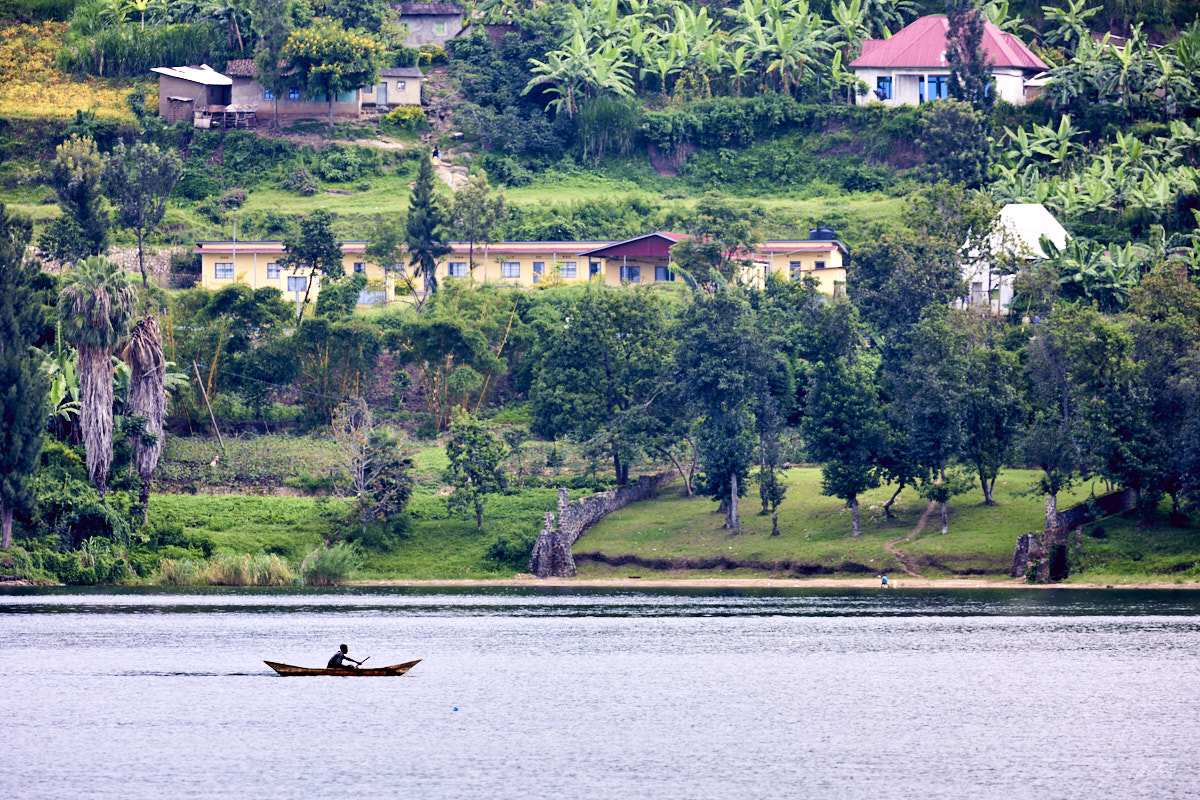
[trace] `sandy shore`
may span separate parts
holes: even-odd
[[[723,589],[728,588],[769,589],[842,588],[881,589],[879,578],[745,579],[723,578],[636,579],[579,579],[520,577],[511,579],[481,580],[368,580],[351,582],[357,586],[439,587],[522,587],[533,588],[556,587],[579,588],[681,588]],[[1036,590],[1057,589],[1176,589],[1200,590],[1200,581],[1189,581],[1181,583],[1155,582],[1111,584],[1094,583],[1032,584],[1016,580],[974,579],[941,579],[937,580],[889,576],[889,587],[897,589],[1024,589]]]

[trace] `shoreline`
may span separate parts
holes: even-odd
[[[748,578],[626,578],[622,579],[556,578],[541,579],[530,576],[505,579],[428,579],[424,580],[384,579],[352,581],[342,585],[365,587],[523,588],[605,588],[754,589],[800,589],[813,588],[882,589],[879,578],[849,578],[845,579],[823,578],[800,579]],[[889,589],[1014,589],[1037,590],[1076,589],[1121,589],[1200,590],[1200,580],[1181,583],[1166,582],[1033,584],[1015,580],[949,578],[945,579],[889,578]]]

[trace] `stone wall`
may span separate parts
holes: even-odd
[[[586,530],[608,514],[634,502],[648,499],[674,479],[675,473],[667,472],[656,476],[645,476],[630,484],[573,501],[569,501],[568,489],[558,488],[557,524],[553,512],[545,515],[543,528],[534,547],[528,570],[539,577],[574,577],[576,570],[570,548]]]
[[[1090,499],[1058,513],[1058,530],[1068,532],[1096,519],[1134,509],[1137,503],[1137,495],[1134,489],[1124,489]]]
[[[1033,580],[1038,583],[1064,580],[1068,574],[1067,542],[1071,531],[1075,530],[1087,523],[1111,515],[1136,508],[1137,496],[1133,489],[1125,489],[1107,494],[1076,505],[1059,513],[1057,519],[1058,525],[1054,531],[1031,532],[1018,537],[1010,573],[1011,577],[1017,578],[1027,576],[1030,566],[1034,567]]]

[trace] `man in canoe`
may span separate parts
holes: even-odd
[[[339,651],[334,654],[327,663],[327,669],[352,669],[361,666],[361,662],[349,657],[348,654],[348,646],[341,643]],[[352,667],[348,662],[352,662],[354,666]]]

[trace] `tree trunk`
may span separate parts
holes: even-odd
[[[992,506],[996,505],[993,498],[992,491],[994,484],[994,478],[990,482],[985,475],[981,468],[979,474],[982,490],[984,495],[984,506]]]
[[[12,544],[13,509],[0,495],[0,549],[9,549]]]
[[[1056,493],[1048,493],[1045,500],[1045,525],[1047,531],[1056,531],[1058,526],[1057,513],[1057,500]]]
[[[144,288],[148,288],[148,277],[144,262],[144,229],[140,227],[137,230],[139,269],[141,273]]]
[[[273,125],[272,130],[277,131],[280,129],[278,118],[278,91],[273,91]]]
[[[329,125],[332,129],[334,122],[333,113],[334,93],[330,91],[329,108]]]
[[[942,500],[940,503],[941,529],[941,533],[944,535],[948,533],[948,502]]]
[[[891,507],[900,495],[905,485],[902,481],[893,495],[885,504],[883,508],[886,518],[891,519],[895,517],[891,512]]]
[[[623,467],[618,449],[614,447],[613,454],[613,460],[615,479],[618,486],[624,486],[626,481],[625,477],[627,474],[627,467]]]
[[[677,458],[669,450],[666,451],[668,456],[672,461],[676,469],[685,483],[686,496],[690,498],[693,494],[689,475],[684,470]]]
[[[779,536],[778,520],[778,516],[777,509],[772,509],[772,536]]]
[[[849,505],[852,513],[853,529],[853,536],[857,537],[861,535],[861,525],[859,503],[856,496],[850,497]]]
[[[477,524],[477,533],[482,533],[483,504],[481,500],[475,500],[475,508]]]
[[[731,488],[729,512],[729,528],[735,534],[739,533],[738,489],[737,473],[731,473]]]
[[[112,460],[113,415],[112,366],[110,352],[96,350],[81,344],[78,348],[81,409],[79,419],[86,455],[89,477],[96,486],[101,497],[105,497],[107,490],[107,472]]]

